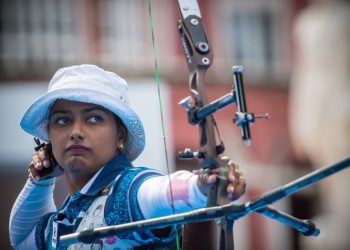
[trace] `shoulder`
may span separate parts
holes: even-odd
[[[107,225],[114,225],[126,223],[137,220],[142,219],[141,213],[138,208],[137,195],[137,191],[144,181],[150,178],[163,175],[158,171],[152,169],[144,167],[133,167],[124,170],[115,180],[112,184],[106,203],[105,210],[105,218]]]
[[[145,167],[132,167],[126,169],[118,176],[116,178],[112,184],[111,186],[111,190],[110,192],[111,196],[122,195],[126,195],[135,192],[140,186],[144,181],[150,178],[158,176],[162,176],[162,175],[159,171]]]
[[[122,189],[127,188],[132,188],[138,186],[144,182],[146,180],[152,177],[158,176],[162,176],[163,174],[156,170],[150,168],[144,167],[130,167],[121,172],[120,175],[117,176],[112,184],[112,188],[111,192],[115,192],[115,189],[120,188]]]

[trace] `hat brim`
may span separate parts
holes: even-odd
[[[23,129],[30,134],[44,141],[49,141],[47,131],[49,112],[53,104],[58,100],[67,100],[95,104],[103,107],[117,115],[123,122],[128,131],[128,135],[124,147],[127,158],[132,161],[138,157],[144,149],[145,143],[145,135],[143,126],[139,117],[133,109],[129,105],[124,102],[106,94],[100,92],[79,88],[81,89],[62,89],[49,92],[38,99],[30,106],[24,114],[20,124]]]

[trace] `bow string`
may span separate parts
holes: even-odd
[[[162,135],[165,154],[166,166],[168,176],[169,180],[170,197],[171,199],[171,206],[173,214],[176,214],[175,206],[174,201],[173,190],[170,175],[170,169],[168,153],[167,146],[167,142],[166,138],[164,118],[163,111],[163,107],[161,95],[160,78],[157,56],[157,50],[155,40],[154,29],[153,25],[152,4],[152,0],[148,0],[149,23],[149,25],[152,41],[153,56],[154,60],[155,70],[155,75],[157,88],[159,108],[161,119]],[[177,230],[176,225],[173,225],[173,229],[176,233],[176,246],[178,250],[180,250],[180,237]]]

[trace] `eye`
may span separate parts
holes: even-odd
[[[93,124],[97,124],[103,121],[103,119],[99,116],[93,116],[89,117],[87,121]]]
[[[55,124],[60,125],[65,125],[69,123],[70,122],[69,118],[59,118],[55,119]]]

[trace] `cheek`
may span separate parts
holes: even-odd
[[[60,140],[59,139],[62,135],[62,133],[60,133],[54,128],[50,128],[50,126],[48,126],[48,136],[49,140],[51,143],[52,144],[58,144],[56,143]]]
[[[115,152],[116,153],[118,145],[117,134],[115,130],[111,129],[105,129],[104,131],[96,132],[94,134],[96,137],[97,148],[102,154],[106,154],[110,155],[111,153],[114,157]]]
[[[50,142],[52,146],[52,151],[56,159],[56,160],[60,159],[63,153],[65,146],[64,136],[63,133],[60,133],[58,132],[54,129],[48,129],[48,137]]]

